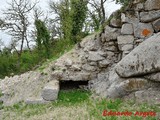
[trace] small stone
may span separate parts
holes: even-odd
[[[123,25],[122,24],[120,19],[117,19],[113,17],[110,21],[110,26],[112,27],[119,28]]]
[[[124,24],[122,25],[121,34],[128,35],[132,35],[133,33],[133,28],[132,24]]]
[[[107,67],[110,63],[109,61],[105,60],[101,61],[100,60],[99,65],[102,69],[103,68]]]
[[[104,60],[105,58],[101,56],[99,52],[91,52],[90,50],[88,60],[91,61],[95,62],[98,61]]]
[[[152,23],[153,25],[154,30],[157,32],[159,32],[160,30],[160,19],[157,20]]]
[[[133,44],[134,40],[134,37],[131,35],[125,35],[121,36],[118,36],[117,41],[118,39],[118,44],[121,44],[119,45],[124,44]]]

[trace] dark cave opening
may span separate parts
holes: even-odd
[[[64,80],[62,81],[61,79],[60,84],[60,90],[73,90],[77,89],[88,90],[88,81],[71,81],[73,80],[65,81]]]

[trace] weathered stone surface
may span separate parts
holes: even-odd
[[[132,35],[133,33],[133,28],[132,24],[124,24],[122,25],[121,34],[128,35]]]
[[[134,37],[131,35],[122,35],[124,36],[119,36],[117,37],[118,43],[119,44],[133,44],[134,40]]]
[[[155,73],[144,76],[145,78],[152,81],[156,81],[160,82],[160,72],[156,73]]]
[[[156,88],[147,90],[138,91],[135,93],[135,97],[136,103],[142,104],[143,103],[148,103],[150,105],[154,105],[152,104],[156,105],[160,104],[160,93],[159,95],[160,89],[154,89]]]
[[[133,16],[134,15],[130,15],[122,13],[121,14],[121,21],[124,23],[129,23],[135,25],[139,23],[139,19],[137,17],[138,15],[137,14]]]
[[[110,26],[112,27],[119,28],[123,25],[122,24],[120,19],[117,19],[113,17],[110,21]]]
[[[101,61],[100,60],[99,65],[102,69],[103,68],[107,67],[110,63],[109,61],[105,60]]]
[[[113,27],[106,26],[105,29],[105,37],[106,41],[114,40],[118,39],[117,38],[120,34],[120,29],[116,28],[111,28]]]
[[[139,23],[135,25],[133,25],[134,27],[134,36],[137,38],[147,38],[151,36],[151,34],[152,36],[154,31],[152,26],[149,22],[148,24],[146,23]]]
[[[160,30],[160,19],[157,20],[152,23],[153,25],[154,30],[157,32],[159,32]]]
[[[65,66],[69,67],[73,64],[72,60],[68,59],[66,59],[65,62]]]
[[[122,77],[128,77],[144,75],[151,73],[160,71],[160,57],[159,53],[160,49],[160,40],[159,42],[160,37],[160,33],[158,33],[146,40],[137,47],[132,51],[124,58],[117,64],[116,68],[116,72]]]
[[[111,85],[109,89],[107,89],[106,94],[107,97],[113,98],[122,97],[131,93],[132,92],[145,89],[150,87],[150,83],[145,79],[137,78],[128,78],[130,79],[125,79],[122,81],[120,82],[119,80],[118,82]]]
[[[147,0],[145,3],[145,10],[156,10],[160,9],[160,0]]]
[[[42,98],[47,101],[52,101],[57,99],[59,90],[59,82],[57,80],[53,80],[51,81],[45,85],[45,86],[42,91]]]
[[[94,66],[92,66],[88,64],[84,64],[82,67],[82,69],[86,70],[87,71],[93,72],[96,71],[97,68]]]
[[[133,48],[133,44],[127,44],[125,45],[119,45],[119,49],[122,51],[131,51]]]
[[[139,11],[145,10],[144,9],[144,4],[143,3],[139,3],[135,6],[134,10]]]
[[[100,61],[105,59],[103,56],[102,57],[100,52],[91,52],[90,50],[88,60],[90,61],[97,62],[95,61]]]
[[[160,18],[160,10],[156,11],[142,12],[140,14],[140,18],[141,22],[151,22],[159,18]]]

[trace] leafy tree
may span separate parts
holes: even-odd
[[[44,22],[38,19],[36,21],[35,19],[36,33],[37,33],[36,36],[36,41],[38,48],[39,51],[42,51],[43,50],[43,46],[44,47],[46,55],[47,55],[47,58],[49,58],[50,52],[50,35],[48,30],[47,27],[46,27]]]
[[[88,8],[87,7],[87,1],[85,0],[71,0],[71,12],[72,26],[72,30],[71,35],[74,37],[72,38],[75,43],[78,41],[79,41],[79,37],[82,37],[79,35],[81,35],[83,27],[83,25],[85,21],[87,13]]]
[[[62,31],[61,33],[63,34],[63,38],[66,39],[72,40],[75,44],[76,43],[82,32],[83,25],[85,21],[87,12],[87,0],[60,0],[59,2],[51,1],[50,3],[50,7],[53,13],[57,15],[55,20],[53,21],[59,23],[60,29]]]
[[[20,50],[17,50],[16,47],[18,46],[14,46],[14,47],[16,50],[18,57],[19,57],[18,64],[20,67],[20,57],[21,57],[24,45],[24,42],[28,43],[27,44],[28,49],[30,49],[29,44],[29,42],[27,32],[28,28],[30,24],[29,20],[28,19],[28,15],[33,8],[35,7],[36,3],[36,1],[33,5],[29,0],[12,0],[9,4],[8,2],[8,7],[4,10],[3,14],[5,15],[3,20],[0,20],[0,25],[1,29],[5,31],[10,35],[12,36],[12,40],[14,44],[15,43],[14,45],[16,45],[20,43]]]

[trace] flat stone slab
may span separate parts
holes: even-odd
[[[57,99],[58,98],[59,88],[59,82],[56,80],[52,80],[54,81],[51,81],[45,85],[45,86],[42,91],[42,95],[41,95],[44,100],[49,101],[53,101]]]
[[[42,98],[29,98],[27,99],[26,99],[25,103],[28,104],[46,104],[50,102],[48,101],[47,101]]]
[[[122,59],[116,66],[116,71],[119,76],[123,77],[127,78],[125,77],[141,76],[146,75],[152,73],[159,72],[160,70],[160,37],[160,33],[158,33],[146,40],[137,47]]]

